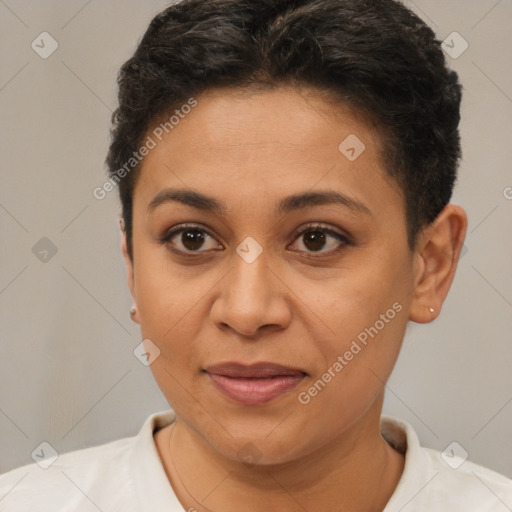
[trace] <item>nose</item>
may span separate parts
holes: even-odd
[[[258,336],[260,332],[285,329],[290,324],[291,314],[286,295],[288,288],[280,278],[278,270],[266,261],[262,254],[252,263],[247,262],[237,255],[234,256],[234,266],[219,283],[220,291],[211,309],[211,320],[221,329],[231,329],[245,337],[254,338]]]

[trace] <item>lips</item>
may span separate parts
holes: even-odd
[[[260,405],[271,401],[287,393],[296,387],[304,378],[307,374],[303,370],[267,362],[263,362],[247,365],[234,362],[229,362],[208,367],[205,370],[215,388],[225,396],[239,403],[247,405]]]

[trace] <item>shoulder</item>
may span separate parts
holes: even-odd
[[[465,512],[469,510],[481,512],[504,512],[512,510],[512,480],[492,470],[467,460],[467,454],[458,444],[442,452],[421,446],[413,427],[406,422],[389,416],[383,416],[381,420],[381,431],[384,438],[396,449],[405,454],[404,471],[396,489],[386,507],[384,512],[410,512],[414,511]]]
[[[100,502],[105,491],[111,493],[113,489],[122,493],[130,488],[129,458],[135,438],[124,438],[101,445],[82,449],[58,455],[54,462],[46,467],[44,458],[40,464],[33,462],[0,475],[0,507],[2,511],[13,512],[28,510],[41,511],[54,509],[58,506],[69,506],[68,510],[89,510],[95,501]]]
[[[143,424],[137,435],[112,441],[104,444],[60,454],[51,459],[51,447],[42,448],[40,460],[20,467],[0,475],[0,511],[5,512],[48,512],[48,510],[65,510],[69,512],[83,512],[103,510],[123,510],[123,512],[138,512],[143,508],[143,504],[154,503],[150,508],[155,510],[161,503],[174,505],[170,508],[166,505],[165,510],[176,510],[176,502],[158,455],[152,434],[170,423],[176,418],[172,410],[165,410],[150,415]]]
[[[511,510],[512,504],[512,480],[505,476],[462,457],[457,457],[452,450],[442,452],[429,448],[421,447],[434,473],[434,478],[439,481],[433,486],[445,495],[446,502],[455,506],[462,503],[466,510],[470,507],[481,512],[492,511],[504,511]]]

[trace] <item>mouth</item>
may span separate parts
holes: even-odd
[[[215,388],[225,396],[238,403],[246,405],[259,405],[267,403],[293,390],[308,374],[301,369],[289,367],[267,362],[256,363],[251,365],[245,365],[234,362],[229,362],[211,366],[203,370],[208,376]]]

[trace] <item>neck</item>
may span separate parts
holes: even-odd
[[[300,510],[357,510],[363,512],[377,512],[383,510],[398,483],[403,470],[404,457],[389,446],[379,433],[382,396],[378,404],[331,442],[315,452],[301,458],[282,464],[250,466],[224,457],[211,447],[201,437],[178,418],[175,422],[156,434],[157,447],[169,479],[178,498],[187,510],[232,512],[240,510],[240,503],[244,504],[243,509],[248,512],[260,512],[267,509],[270,502],[273,508],[284,512]]]

